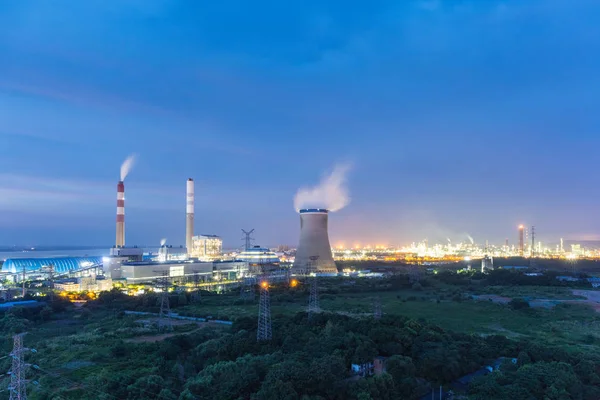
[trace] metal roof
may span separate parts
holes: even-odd
[[[61,258],[21,258],[7,259],[2,266],[1,272],[8,273],[18,273],[23,271],[30,272],[41,269],[42,267],[53,266],[55,273],[64,273],[73,270],[75,270],[94,265],[102,264],[102,257],[63,257]]]

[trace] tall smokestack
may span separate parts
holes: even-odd
[[[519,255],[522,256],[524,255],[524,227],[525,226],[521,225],[519,227]]]
[[[124,185],[123,181],[119,181],[117,187],[117,205],[116,228],[116,247],[125,247],[125,223],[124,216],[125,212]]]
[[[194,232],[194,182],[192,178],[187,179],[186,212],[186,245],[188,254],[192,253],[192,239]]]
[[[300,239],[293,267],[293,271],[298,274],[314,272],[317,273],[338,273],[337,268],[333,260],[328,234],[328,210],[324,209],[303,209],[299,211],[300,217],[301,226]]]

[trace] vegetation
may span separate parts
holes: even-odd
[[[201,301],[195,304],[186,293],[173,293],[170,298],[172,310],[182,315],[234,321],[231,327],[212,323],[178,322],[171,333],[159,332],[149,324],[153,318],[124,314],[125,310],[158,312],[158,297],[153,294],[129,298],[118,291],[106,292],[79,309],[58,296],[49,306],[34,309],[13,309],[0,315],[1,351],[9,354],[12,344],[10,334],[26,331],[25,345],[38,351],[27,356],[27,362],[39,366],[30,370],[31,377],[41,384],[30,388],[30,399],[303,399],[416,399],[440,385],[474,399],[565,399],[590,400],[600,398],[600,315],[583,306],[566,304],[547,309],[529,308],[528,297],[548,298],[555,288],[562,297],[569,294],[563,285],[549,286],[530,280],[520,286],[518,277],[495,273],[488,275],[442,272],[412,283],[405,274],[383,279],[320,279],[319,284],[321,306],[325,311],[309,321],[305,312],[307,288],[272,287],[273,341],[266,343],[256,343],[257,301],[241,301],[238,292],[219,295],[203,291]],[[386,358],[386,374],[361,377],[351,373],[351,364],[368,365],[377,356]],[[501,357],[507,358],[498,371],[476,379],[470,385],[459,387],[456,380],[483,368]],[[507,305],[475,300],[474,295],[484,293],[511,294],[512,300]],[[380,299],[384,315],[378,320],[373,318],[373,301]],[[0,371],[10,370],[10,358],[0,360]]]

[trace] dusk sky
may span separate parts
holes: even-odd
[[[469,233],[477,242],[516,243],[518,223],[536,226],[541,241],[600,238],[600,3],[596,0],[538,0],[276,1],[74,0],[68,1],[0,0],[0,244],[112,245],[115,239],[116,186],[121,162],[132,152],[139,156],[126,182],[126,244],[157,244],[165,236],[172,245],[185,244],[185,180],[192,176],[196,182],[196,232],[221,235],[226,249],[242,245],[240,229],[255,228],[258,245],[296,244],[300,225],[292,200],[299,187],[315,184],[338,163],[352,164],[347,183],[352,201],[330,217],[331,244],[402,244],[424,239],[464,241]]]

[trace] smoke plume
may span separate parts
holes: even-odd
[[[470,244],[474,244],[474,240],[468,233],[467,236],[470,241],[472,243]]]
[[[167,241],[166,237],[165,239],[164,237],[163,239],[161,239],[160,244],[161,248],[163,245],[164,247]]]
[[[337,164],[329,175],[324,176],[321,181],[317,186],[309,188],[303,188],[299,189],[294,198],[294,206],[297,211],[307,208],[325,208],[331,211],[337,211],[345,207],[350,201],[349,194],[346,185],[346,175],[351,167],[349,164]]]
[[[120,175],[120,181],[124,181],[134,164],[136,156],[135,154],[130,154],[127,158],[123,163],[121,166]]]

